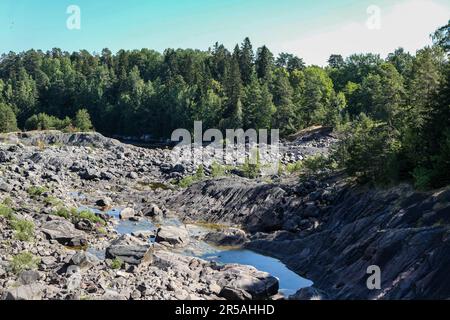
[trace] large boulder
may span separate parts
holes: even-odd
[[[299,290],[294,294],[290,296],[289,295],[289,300],[324,300],[328,299],[328,296],[322,291],[313,287],[307,287]]]
[[[167,226],[163,226],[158,229],[155,241],[164,245],[175,247],[182,247],[186,246],[189,242],[189,234],[185,227]]]
[[[226,228],[228,229],[207,233],[204,238],[204,241],[211,243],[218,246],[240,246],[244,244],[248,240],[245,232],[239,229],[235,228]]]
[[[27,285],[23,285],[13,288],[11,288],[5,291],[2,297],[2,300],[41,300],[43,296],[43,286],[36,283]]]
[[[73,255],[70,261],[70,264],[73,265],[80,267],[82,269],[88,269],[98,264],[99,263],[99,259],[95,256],[92,254],[88,252],[80,251]]]
[[[134,209],[132,208],[126,208],[122,210],[119,215],[120,219],[125,220],[127,220],[135,217],[136,215],[136,213]]]
[[[232,264],[226,265],[219,272],[216,280],[218,285],[222,286],[221,296],[227,299],[233,300],[246,299],[267,299],[278,293],[279,287],[279,283],[278,279],[270,275],[269,273],[260,271],[253,267],[249,266]]]
[[[41,229],[44,234],[46,234],[49,239],[55,240],[66,246],[82,246],[87,245],[86,234],[81,231],[76,229],[72,223],[66,220],[62,219],[57,219],[44,223]]]
[[[106,258],[113,259],[119,259],[122,261],[131,265],[150,264],[153,260],[153,251],[151,245],[147,243],[129,235],[123,235],[117,239],[112,242],[110,246],[106,250]]]

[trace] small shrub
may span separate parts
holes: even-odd
[[[30,241],[34,236],[34,223],[30,221],[26,220],[13,220],[11,224],[12,228],[14,229],[16,233],[15,236],[18,240],[23,241]]]
[[[204,171],[204,167],[205,166],[201,165],[197,168],[195,175],[195,179],[199,181],[200,180],[204,179],[205,175]]]
[[[18,274],[26,270],[32,270],[37,269],[39,262],[40,264],[40,259],[29,252],[22,252],[13,257],[12,261],[10,263],[10,267],[12,272],[16,274]]]
[[[62,217],[66,219],[70,219],[72,215],[71,211],[69,209],[62,207],[61,207],[57,209],[53,214],[57,216]]]
[[[213,178],[217,178],[220,177],[225,176],[226,172],[226,167],[217,163],[218,162],[213,162],[211,165],[211,174]]]
[[[196,182],[197,182],[194,176],[187,176],[178,181],[177,185],[182,188],[186,188],[190,186]]]
[[[105,221],[96,215],[96,214],[89,210],[82,210],[84,211],[77,212],[77,213],[73,215],[75,219],[84,219],[88,220],[93,223],[97,223],[103,225],[105,224]]]
[[[123,264],[122,260],[118,259],[120,258],[114,258],[116,259],[112,260],[111,264],[111,268],[115,270],[121,269],[121,268]]]
[[[286,165],[286,171],[290,174],[301,172],[304,166],[303,165],[302,161],[298,161],[294,163],[290,163]]]
[[[6,197],[3,201],[2,204],[9,207],[12,205],[12,199],[10,197]]]
[[[29,188],[28,188],[27,192],[31,198],[36,198],[42,196],[45,192],[49,191],[44,187],[34,186]]]
[[[44,202],[46,205],[54,207],[55,206],[62,204],[62,201],[52,196],[47,196],[49,197],[44,198]]]
[[[0,216],[2,216],[8,220],[13,220],[14,218],[14,212],[10,207],[3,204],[0,204]]]

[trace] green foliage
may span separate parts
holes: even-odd
[[[85,109],[81,109],[77,111],[74,121],[74,126],[81,131],[84,132],[92,130],[93,126],[92,125],[90,116],[87,110]]]
[[[13,220],[11,223],[13,230],[15,230],[15,236],[18,240],[25,241],[29,241],[33,239],[34,235],[34,224],[32,221],[24,220]]]
[[[221,177],[226,175],[226,167],[217,163],[218,162],[213,162],[211,165],[211,175],[214,179],[215,178]]]
[[[118,259],[120,258],[116,258],[112,260],[110,265],[112,269],[116,270],[121,269],[123,264],[122,260]]]
[[[298,161],[294,163],[288,163],[285,168],[286,172],[290,173],[288,174],[298,173],[302,170],[304,166],[302,161]]]
[[[13,109],[8,105],[1,102],[0,103],[0,133],[17,131],[17,125],[16,116],[14,113]]]
[[[248,157],[247,156],[244,163],[240,168],[242,173],[244,177],[251,179],[254,179],[260,176],[261,172],[261,167],[259,150],[252,150],[253,153],[252,158]]]
[[[55,211],[53,213],[54,215],[65,218],[66,219],[71,219],[73,213],[74,212],[64,207],[60,207]]]
[[[9,220],[9,221],[14,219],[14,213],[13,209],[9,208],[11,207],[5,204],[0,204],[0,216],[4,217],[5,219]]]
[[[38,265],[40,262],[40,258],[34,256],[32,253],[28,252],[23,252],[14,256],[10,264],[11,271],[16,274],[20,274],[22,271],[31,270],[37,269]]]
[[[75,220],[79,220],[83,219],[88,220],[93,223],[96,224],[105,225],[105,221],[101,218],[99,217],[93,212],[89,210],[84,210],[80,211],[72,212],[72,218]]]
[[[363,114],[360,116],[344,134],[344,136],[339,143],[334,155],[338,163],[346,169],[349,174],[359,177],[363,181],[372,181],[386,183],[390,182],[396,179],[397,160],[396,155],[400,147],[396,133],[391,130],[386,124],[375,121]]]
[[[27,191],[28,195],[32,198],[34,199],[39,197],[43,195],[44,193],[48,192],[48,189],[45,187],[35,186],[33,186],[27,189]]]
[[[60,119],[54,116],[51,116],[44,113],[39,113],[28,118],[25,123],[25,129],[28,130],[65,130],[72,125],[71,119],[67,117],[63,119]]]
[[[195,176],[187,176],[178,181],[177,185],[182,188],[186,188],[190,186],[198,181]]]

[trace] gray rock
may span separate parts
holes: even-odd
[[[113,241],[110,246],[106,250],[106,258],[113,259],[117,258],[126,263],[133,265],[148,264],[152,263],[153,259],[153,251],[151,245],[140,240],[134,237],[128,235],[124,235],[119,238]]]
[[[270,275],[269,273],[260,271],[253,267],[233,264],[222,267],[216,280],[218,285],[225,287],[234,289],[233,293],[229,290],[225,291],[231,296],[235,295],[238,296],[247,297],[247,295],[240,292],[244,291],[250,295],[252,299],[266,299],[278,293],[279,287],[279,283],[278,279]]]
[[[46,234],[49,239],[56,240],[64,245],[71,246],[83,246],[87,244],[87,241],[85,237],[85,233],[76,229],[72,223],[68,221],[63,219],[64,220],[54,220],[47,222],[42,226],[41,230]]]
[[[22,272],[21,272],[17,280],[19,284],[24,285],[28,285],[37,282],[40,278],[40,273],[34,270],[27,270]]]
[[[293,295],[289,296],[289,300],[327,300],[328,298],[326,294],[322,291],[313,287],[307,287],[299,290]]]
[[[144,211],[144,215],[146,216],[153,217],[158,216],[162,216],[163,213],[161,209],[155,204],[150,204]]]
[[[24,285],[6,290],[3,295],[2,298],[4,300],[41,300],[43,296],[43,292],[44,288],[42,285],[35,283],[34,284]]]
[[[111,198],[107,197],[102,197],[104,198],[99,199],[96,201],[96,205],[102,207],[110,207],[112,205],[112,201]]]
[[[189,234],[185,227],[166,226],[162,226],[158,229],[155,240],[158,243],[167,244],[171,246],[178,247],[183,247],[189,244]]]
[[[9,183],[5,182],[1,177],[0,179],[0,191],[2,191],[7,192],[7,193],[12,191],[12,187]]]
[[[127,220],[133,218],[136,214],[135,210],[132,208],[126,208],[122,210],[119,215],[120,219],[125,220]]]
[[[228,229],[208,233],[204,238],[204,241],[220,246],[239,246],[244,244],[248,240],[245,232],[239,229],[235,228],[226,228]]]
[[[99,263],[99,259],[95,256],[92,254],[88,252],[81,251],[72,256],[70,263],[73,265],[79,266],[82,269],[88,269],[98,264]]]
[[[237,301],[238,300],[252,300],[252,295],[246,291],[238,288],[227,287],[223,287],[220,292],[219,296],[224,298],[227,300]]]

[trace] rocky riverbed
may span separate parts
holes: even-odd
[[[208,257],[224,250],[249,249],[279,259],[300,275],[313,281],[314,287],[304,288],[289,298],[295,299],[326,298],[448,298],[450,287],[445,271],[450,264],[449,200],[450,191],[446,189],[431,193],[416,193],[407,185],[388,190],[362,189],[340,176],[298,182],[298,178],[248,179],[235,175],[219,178],[212,178],[210,165],[205,166],[205,178],[185,189],[172,183],[195,173],[197,167],[182,159],[174,159],[168,149],[146,149],[124,144],[96,133],[33,132],[2,135],[0,141],[0,294],[3,299],[280,299],[289,297],[280,295],[280,280],[264,270],[259,270],[249,264],[219,263]],[[326,153],[335,139],[329,132],[319,132],[308,136],[297,137],[282,147],[282,163],[293,163],[313,154]],[[382,290],[369,291],[365,285],[366,267],[375,264],[382,268]]]

